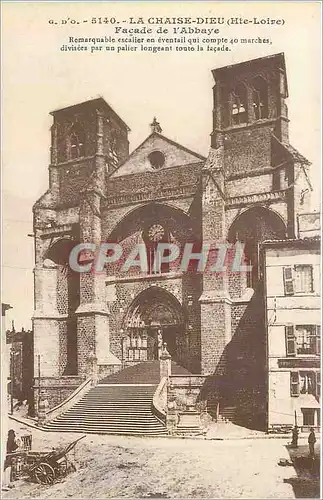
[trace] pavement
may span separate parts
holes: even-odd
[[[316,461],[307,461],[308,449],[306,439],[300,438],[298,449],[291,449],[287,442],[291,440],[261,438],[253,439],[235,439],[219,440],[147,438],[87,435],[76,447],[75,456],[70,457],[78,469],[51,486],[42,486],[29,481],[19,480],[15,482],[15,488],[2,494],[3,500],[32,498],[53,499],[78,498],[82,499],[129,498],[247,498],[275,498],[279,499],[298,498],[319,498],[319,442],[316,446]],[[33,449],[49,450],[53,447],[73,441],[79,435],[48,433],[33,429]],[[291,464],[296,457],[302,460],[295,465],[279,466],[281,460]],[[24,431],[17,422],[16,432]]]
[[[195,435],[179,436],[166,437],[173,439],[183,439],[181,438],[190,439],[223,440],[234,439],[283,439],[291,442],[291,432],[287,433],[267,433],[263,431],[254,430],[236,425],[229,421],[217,423],[212,421],[208,423],[208,429]],[[37,418],[30,418],[26,416],[26,411],[20,411],[15,411],[14,415],[9,415],[10,421],[19,428],[24,429],[26,433],[30,432],[33,430],[40,430],[37,424]],[[308,436],[308,433],[299,433],[300,438],[304,438]],[[43,432],[47,432],[44,429]]]

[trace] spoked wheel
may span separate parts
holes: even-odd
[[[53,468],[47,463],[43,462],[38,465],[34,470],[34,474],[36,479],[38,483],[50,485],[53,484],[55,477],[55,473]]]

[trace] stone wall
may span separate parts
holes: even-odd
[[[41,375],[40,386],[41,396],[42,400],[47,400],[49,409],[53,408],[57,405],[62,402],[73,393],[84,380],[84,378],[77,376],[70,376],[48,377]],[[39,393],[39,378],[36,376],[34,380],[34,397],[36,409],[37,412],[37,408]]]

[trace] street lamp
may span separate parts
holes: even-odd
[[[18,356],[19,354],[18,352],[14,352],[14,349],[13,344],[10,350],[10,365],[11,389],[11,393],[10,410],[11,416],[13,413],[14,406],[13,401],[14,380],[15,372],[14,364],[15,362],[15,356]]]

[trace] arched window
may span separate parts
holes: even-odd
[[[255,119],[257,120],[265,118],[268,118],[268,86],[265,80],[260,77],[256,77],[253,82],[253,104]]]
[[[169,233],[166,227],[158,223],[154,223],[144,231],[143,235],[143,239],[146,245],[148,268],[148,274],[158,274],[162,273],[169,272],[169,262],[163,263],[160,262],[160,255],[158,249],[158,243],[169,243]],[[167,254],[166,249],[163,253],[165,257]]]
[[[232,105],[232,118],[233,124],[240,124],[247,123],[247,94],[246,87],[242,84],[240,84],[233,90],[232,95],[233,100]]]
[[[71,159],[85,156],[85,134],[82,128],[78,126],[79,127],[74,126],[70,135],[70,157]]]

